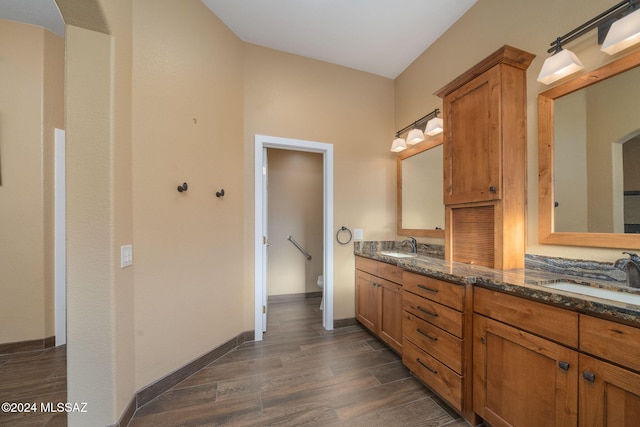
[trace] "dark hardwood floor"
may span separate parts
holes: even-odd
[[[269,304],[268,328],[262,342],[248,342],[204,368],[138,410],[130,423],[130,427],[165,426],[388,426],[439,426],[460,427],[469,425],[438,399],[425,387],[410,375],[398,356],[359,325],[326,331],[322,328],[318,297],[300,301]]]
[[[19,353],[0,355],[0,403],[29,404],[22,412],[6,412],[4,407],[0,414],[0,426],[21,427],[39,427],[46,426],[51,427],[66,426],[66,413],[53,412],[49,404],[56,405],[60,402],[66,402],[66,347],[62,346],[42,350]],[[22,409],[14,405],[13,410]]]
[[[262,342],[247,342],[204,368],[139,409],[129,425],[133,427],[160,426],[354,426],[372,427],[428,426],[468,427],[467,423],[409,374],[398,356],[359,325],[326,331],[322,328],[318,297],[301,301],[274,303],[269,305],[268,330]],[[66,402],[66,358],[63,346],[42,351],[0,356],[0,402]],[[66,414],[44,413],[0,413],[0,426],[66,426]]]

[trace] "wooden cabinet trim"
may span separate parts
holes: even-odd
[[[472,79],[498,64],[501,63],[524,70],[528,68],[535,57],[535,55],[522,51],[509,45],[505,45],[497,50],[464,73],[442,88],[434,94],[440,97],[443,97],[455,90],[468,81]]]

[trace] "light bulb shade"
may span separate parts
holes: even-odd
[[[414,145],[421,142],[425,140],[422,130],[418,129],[419,128],[414,128],[408,134],[406,142],[409,144]]]
[[[394,140],[391,147],[391,151],[394,152],[398,152],[402,151],[407,148],[406,144],[404,139],[399,137],[395,139]]]
[[[548,85],[560,79],[575,73],[583,69],[584,66],[574,53],[569,50],[563,49],[546,59],[541,70],[537,80],[542,83]]]
[[[442,118],[434,117],[427,123],[426,128],[424,133],[430,136],[433,136],[443,132],[443,122]]]
[[[616,21],[612,24],[602,45],[601,50],[602,51],[612,55],[630,47],[640,42],[640,9],[631,13]]]

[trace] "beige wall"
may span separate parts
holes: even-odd
[[[323,246],[323,154],[279,149],[268,149],[268,234],[270,246],[268,250],[267,264],[267,295],[296,294],[321,291],[317,284],[318,275],[322,275],[324,263]],[[309,261],[286,237],[291,236],[313,257]]]
[[[134,2],[133,125],[133,188],[136,387],[141,388],[254,326],[243,324],[243,300],[254,295],[244,295],[243,220],[244,198],[242,100],[242,42],[199,1],[145,0]],[[188,182],[188,191],[180,194],[176,188],[184,182]],[[224,198],[216,198],[215,193],[223,187],[226,192]]]
[[[0,218],[0,272],[2,291],[0,302],[0,343],[4,343],[46,338],[54,335],[53,272],[53,162],[54,128],[63,128],[64,40],[59,37],[38,27],[0,19],[0,55],[2,62],[0,85]]]
[[[535,54],[536,58],[527,72],[527,83],[528,205],[528,253],[583,259],[612,261],[620,257],[620,251],[580,247],[566,247],[538,244],[537,239],[537,187],[537,94],[548,87],[535,81],[543,63],[548,56],[546,49],[554,38],[566,33],[610,7],[611,3],[606,0],[573,0],[561,2],[546,0],[533,2],[521,0],[480,0],[467,13],[396,79],[395,91],[396,121],[397,127],[403,126],[442,104],[440,99],[432,94],[503,45],[508,44]],[[594,69],[616,58],[599,51],[596,41],[597,31],[592,31],[567,46],[579,56],[588,71]]]
[[[258,134],[333,144],[334,150],[334,233],[342,226],[364,229],[365,239],[393,239],[395,231],[395,158],[389,150],[390,139],[395,131],[393,127],[393,80],[326,63],[247,44],[245,48],[244,101],[245,156],[245,251],[247,276],[245,280],[247,291],[244,298],[248,322],[253,323],[253,267],[254,215],[253,190],[254,135]],[[352,245],[341,245],[334,241],[334,319],[354,317],[354,261]]]

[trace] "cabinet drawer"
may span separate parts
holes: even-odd
[[[573,348],[578,348],[578,313],[503,293],[477,287],[474,290],[474,311],[489,317]]]
[[[403,337],[408,340],[446,365],[458,374],[462,374],[462,340],[419,318],[406,311],[403,314],[403,321],[402,325]]]
[[[403,269],[395,265],[385,263],[381,262],[378,262],[378,276],[396,283],[402,283],[403,275]]]
[[[588,353],[600,357],[638,371],[640,370],[640,329],[610,321],[601,319],[586,315],[580,315],[580,351]]]
[[[355,268],[358,270],[364,271],[374,275],[378,275],[378,262],[372,259],[356,256],[355,259]]]
[[[448,402],[452,406],[459,411],[462,409],[462,377],[457,374],[440,362],[417,347],[405,338],[403,341],[403,364],[419,378]]]
[[[403,293],[403,309],[408,312],[462,339],[463,321],[463,317],[462,313],[440,304],[428,299],[419,296],[405,290]]]
[[[405,290],[461,311],[463,308],[464,287],[429,277],[405,271],[403,272],[403,284]]]

